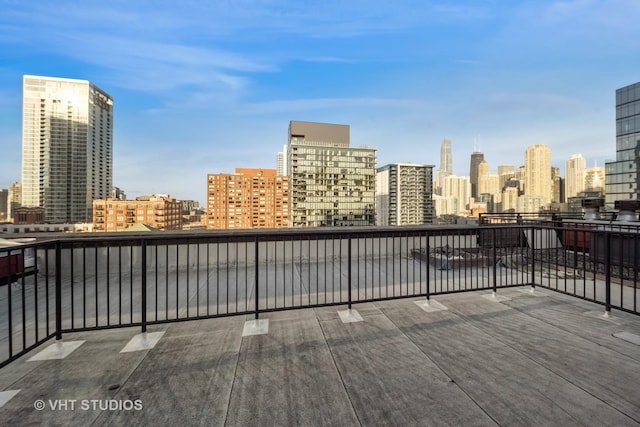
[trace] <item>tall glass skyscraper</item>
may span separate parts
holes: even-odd
[[[346,125],[291,121],[289,127],[288,164],[291,200],[290,204],[291,226],[296,227],[375,225],[376,149],[365,147],[349,147],[350,127]]]
[[[87,81],[70,79],[35,76],[23,76],[22,190],[22,205],[28,207],[40,206],[45,209],[46,221],[53,223],[83,223],[92,221],[92,200],[109,198],[112,185],[113,139],[113,99],[106,93]]]
[[[616,160],[605,164],[605,208],[614,209],[615,200],[639,200],[640,178],[640,82],[616,90]]]

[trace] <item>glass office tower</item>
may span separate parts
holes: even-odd
[[[615,200],[638,200],[640,181],[640,82],[616,90],[616,161],[605,162],[605,208],[614,209]]]
[[[365,147],[349,147],[349,125],[343,125],[295,121],[291,121],[289,129],[288,164],[291,200],[290,205],[291,227],[375,225],[375,201],[376,149]]]

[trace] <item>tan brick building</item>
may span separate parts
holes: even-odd
[[[143,224],[159,230],[182,230],[182,203],[167,196],[155,195],[139,196],[136,200],[102,199],[93,201],[93,231],[122,231],[136,224]]]
[[[214,229],[282,228],[287,227],[289,219],[289,178],[285,176],[278,176],[276,169],[259,169],[237,168],[234,174],[207,174],[207,229]]]
[[[46,222],[46,213],[45,208],[41,207],[19,207],[14,210],[14,224],[18,225],[31,224],[40,224]]]

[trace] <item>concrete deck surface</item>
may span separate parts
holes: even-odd
[[[269,319],[268,334],[241,336],[245,321],[253,318],[241,316],[150,326],[149,332],[163,332],[154,348],[120,353],[140,329],[132,328],[65,334],[63,342],[85,341],[64,359],[27,361],[54,342],[50,341],[0,370],[0,425],[154,425],[305,426],[404,425],[601,426],[640,426],[640,341],[640,317],[614,311],[611,318],[603,318],[604,307],[541,289],[531,294],[522,289],[499,290],[499,295],[511,298],[503,301],[486,298],[487,291],[434,297],[447,309],[427,312],[411,299],[354,305],[364,321],[343,324],[337,312],[345,306],[268,313],[260,318]]]

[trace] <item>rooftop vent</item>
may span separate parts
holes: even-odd
[[[615,209],[619,211],[617,215],[616,220],[617,221],[638,222],[638,216],[636,211],[640,210],[640,200],[619,200],[614,202]]]
[[[583,208],[585,212],[584,217],[585,220],[596,220],[600,219],[600,208],[604,206],[604,200],[601,198],[592,198],[590,199],[583,199],[581,203]]]

